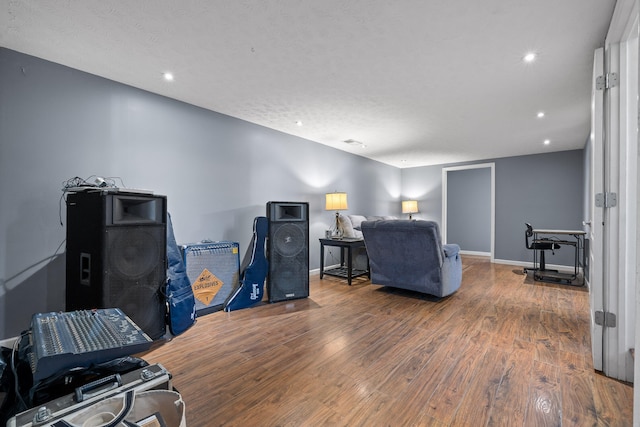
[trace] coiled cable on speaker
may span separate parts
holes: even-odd
[[[76,191],[81,188],[84,189],[88,189],[113,188],[117,188],[116,180],[119,180],[122,188],[126,188],[121,177],[101,177],[96,175],[92,175],[86,178],[82,178],[77,176],[68,179],[62,182],[62,191],[63,193],[59,201],[59,221],[61,226],[65,226],[62,219],[62,208],[63,200],[66,205],[66,200],[65,196],[68,191]]]

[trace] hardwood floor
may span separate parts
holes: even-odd
[[[311,276],[310,298],[257,306],[228,313],[218,312],[201,317],[192,329],[142,356],[151,363],[162,363],[173,375],[173,383],[186,401],[188,426],[485,426],[630,426],[632,422],[633,386],[604,377],[593,370],[590,346],[588,292],[583,288],[535,282],[517,267],[490,263],[479,257],[463,257],[463,284],[458,292],[444,300],[373,285],[365,278],[355,279],[351,288],[340,278]]]

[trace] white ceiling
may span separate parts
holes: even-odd
[[[399,167],[409,167],[583,148],[590,132],[591,69],[594,49],[603,45],[616,0],[185,0],[50,0],[1,0],[0,46],[35,56]],[[530,50],[539,54],[535,63],[524,63],[521,58]],[[162,72],[175,73],[175,82],[163,81]],[[342,142],[349,138],[366,144],[366,148]],[[540,110],[547,114],[542,120],[535,116]]]

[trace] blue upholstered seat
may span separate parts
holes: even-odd
[[[443,245],[438,224],[432,221],[412,220],[380,220],[380,221],[364,221],[361,226],[369,259],[372,284],[412,290],[440,297],[448,296],[460,288],[462,276],[462,262],[457,244]]]

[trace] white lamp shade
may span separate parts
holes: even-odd
[[[347,198],[347,194],[343,192],[336,192],[332,193],[327,193],[326,196],[325,210],[335,210],[333,211],[342,210],[347,210],[348,208]]]
[[[418,210],[418,206],[417,201],[413,200],[408,200],[406,201],[402,201],[402,213],[415,213],[419,212]]]

